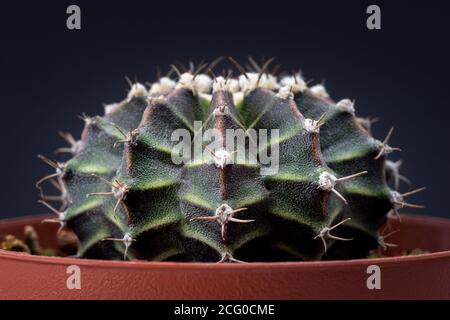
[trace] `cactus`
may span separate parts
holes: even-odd
[[[385,241],[386,235],[379,235],[379,229],[402,207],[421,207],[404,202],[404,198],[423,189],[414,190],[404,194],[390,188],[388,180],[394,181],[396,186],[407,179],[399,174],[400,163],[386,160],[388,154],[399,149],[388,145],[393,128],[382,142],[374,138],[370,131],[371,120],[355,117],[354,101],[346,99],[334,103],[322,84],[309,87],[299,73],[279,77],[268,71],[271,59],[261,66],[253,61],[246,69],[230,58],[233,67],[242,73],[237,77],[214,75],[213,64],[182,70],[172,66],[177,75],[177,81],[165,75],[147,87],[139,83],[132,83],[127,97],[121,102],[105,106],[105,116],[82,116],[85,126],[79,141],[66,133],[61,134],[70,146],[56,150],[73,156],[67,161],[58,162],[39,156],[56,171],[42,179],[36,185],[41,189],[42,203],[55,213],[55,218],[45,220],[72,229],[79,238],[78,256],[82,258],[220,262],[281,261],[359,258],[366,257],[371,249],[393,245]],[[265,143],[258,140],[257,157],[278,150],[279,164],[276,173],[263,175],[264,162],[250,163],[227,148],[231,138],[226,135],[226,129],[241,129],[248,134],[245,146],[251,142],[250,131],[279,129],[278,136],[273,135]],[[212,139],[200,139],[200,147],[205,157],[176,164],[171,156],[179,141],[173,141],[172,132],[182,128],[197,140],[200,135],[195,121],[202,121],[201,131],[214,128],[219,132],[218,141],[220,148],[209,149]],[[44,181],[58,189],[59,195],[45,195],[43,189]],[[61,207],[55,208],[49,201],[61,201]]]

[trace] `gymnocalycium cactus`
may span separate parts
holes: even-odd
[[[180,71],[173,65],[177,81],[166,76],[147,87],[139,83],[130,83],[131,89],[124,101],[106,106],[104,117],[82,117],[85,125],[80,141],[68,134],[61,133],[70,146],[57,151],[70,153],[73,157],[65,162],[54,162],[43,156],[39,157],[57,171],[36,183],[40,190],[44,182],[50,182],[62,194],[49,196],[43,193],[41,202],[57,214],[57,218],[48,220],[72,229],[80,240],[78,257],[106,259],[145,259],[155,261],[201,261],[205,262],[278,261],[357,258],[367,256],[368,251],[379,246],[388,246],[378,229],[401,207],[420,207],[404,202],[403,198],[423,189],[401,194],[388,186],[388,179],[394,180],[397,188],[400,180],[406,180],[398,171],[400,163],[387,160],[387,154],[399,149],[388,146],[392,128],[383,142],[373,138],[370,131],[371,120],[356,117],[353,102],[347,98],[336,103],[330,99],[323,85],[308,86],[299,73],[278,77],[268,69],[271,60],[260,66],[252,60],[246,70],[230,58],[233,65],[241,74],[235,79],[230,71],[226,76],[215,76],[212,65],[202,64],[198,67]],[[179,130],[189,133],[200,144],[201,158],[178,162],[173,160],[174,151],[181,142],[172,135]],[[256,162],[250,162],[236,150],[240,147],[248,148],[257,139]],[[278,168],[270,174],[261,174],[267,163],[259,160],[268,155],[277,155]],[[229,129],[240,130],[249,138],[232,149],[228,148],[234,138],[227,135]],[[201,136],[205,129],[215,129],[218,134],[215,138]],[[269,137],[263,140],[249,132],[266,132]],[[62,207],[56,210],[49,201],[61,201]],[[214,139],[216,148],[210,146]]]

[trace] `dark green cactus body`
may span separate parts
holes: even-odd
[[[113,259],[134,258],[161,261],[281,261],[363,257],[381,241],[378,231],[396,202],[385,179],[386,145],[373,138],[366,128],[362,127],[348,101],[336,103],[311,89],[292,86],[287,94],[284,86],[277,93],[265,74],[261,85],[250,78],[236,90],[224,78],[217,79],[213,90],[199,88],[194,79],[183,74],[176,87],[149,93],[140,85],[135,84],[127,100],[109,108],[103,117],[85,118],[85,126],[79,146],[71,159],[61,166],[60,175],[56,177],[70,204],[60,218],[60,222],[74,231],[80,239],[79,257]],[[176,129],[185,129],[192,137],[201,139],[195,128],[195,121],[203,121],[202,131],[214,127],[219,133],[219,144],[225,149],[229,142],[226,129],[243,130],[248,133],[266,129],[269,134],[268,140],[257,145],[257,159],[277,148],[279,152],[279,169],[274,174],[261,175],[264,163],[250,163],[244,158],[234,157],[233,161],[218,164],[210,159],[216,156],[213,150],[210,157],[178,164],[172,160],[172,151],[179,141],[173,141],[172,134]],[[271,128],[280,130],[277,137],[270,136]],[[212,139],[204,139],[202,145],[203,152]],[[248,136],[245,147],[251,142]],[[182,83],[183,76],[189,80]]]

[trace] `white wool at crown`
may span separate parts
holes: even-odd
[[[151,83],[148,92],[144,85],[137,82],[132,84],[127,96],[127,101],[129,101],[134,97],[152,96],[152,97],[168,95],[172,90],[183,88],[191,90],[197,95],[206,100],[211,101],[213,93],[222,90],[228,91],[232,93],[234,102],[237,106],[242,103],[245,95],[256,88],[261,88],[277,92],[277,96],[283,99],[293,99],[295,94],[303,92],[307,89],[311,93],[319,97],[328,99],[330,96],[323,84],[317,84],[309,87],[300,73],[283,77],[279,79],[274,75],[267,73],[248,72],[240,75],[236,78],[225,78],[221,76],[213,78],[206,74],[194,74],[186,72],[179,75],[178,82],[168,77],[161,77],[158,81]],[[351,113],[355,112],[354,105],[354,101],[347,99],[343,99],[335,104],[340,109]],[[105,105],[106,114],[110,112],[116,108],[118,104]]]

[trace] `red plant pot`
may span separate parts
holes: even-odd
[[[401,232],[388,239],[399,246],[395,250],[420,248],[431,252],[413,256],[396,256],[384,258],[341,261],[231,264],[154,262],[134,261],[129,262],[90,260],[70,258],[34,256],[22,253],[0,251],[0,299],[439,299],[450,299],[450,220],[406,215],[402,217]],[[55,230],[54,226],[39,223],[43,217],[36,216],[0,221],[0,234],[13,234],[21,237],[24,225],[34,225],[44,246],[54,246]],[[72,265],[78,266],[80,288],[69,289],[67,283],[74,275]],[[373,283],[375,275],[381,288],[368,289],[367,283]],[[388,254],[397,254],[391,250]]]

